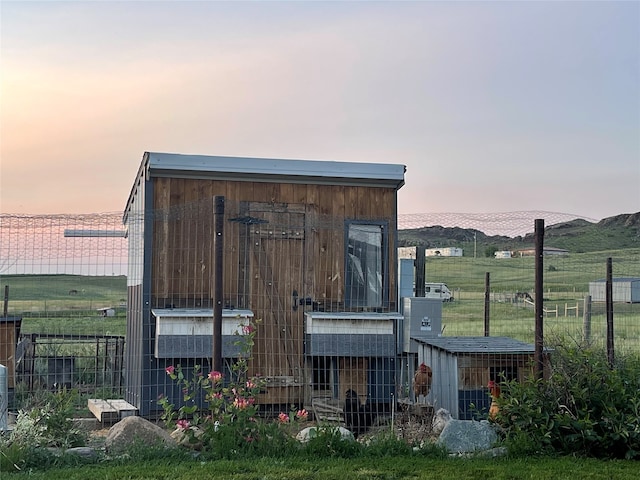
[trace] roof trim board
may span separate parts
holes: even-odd
[[[490,337],[463,336],[459,337],[434,337],[430,338],[420,337],[413,337],[411,338],[419,343],[427,345],[452,353],[491,353],[495,354],[502,353],[516,353],[533,354],[535,350],[535,346],[509,337]]]
[[[177,177],[222,179],[244,181],[282,182],[338,184],[361,184],[399,188],[404,184],[404,174],[406,169],[405,165],[389,164],[342,162],[241,157],[189,155],[153,152],[146,152],[144,158],[147,177],[160,177],[164,176]]]

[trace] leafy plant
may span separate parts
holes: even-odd
[[[197,364],[190,374],[185,374],[180,365],[167,367],[166,374],[177,383],[181,390],[183,403],[178,409],[164,397],[158,400],[164,411],[162,418],[169,427],[175,426],[182,431],[188,442],[215,456],[228,458],[251,453],[280,455],[284,446],[290,446],[292,440],[286,427],[294,420],[306,420],[308,413],[304,410],[293,410],[291,414],[281,413],[277,422],[272,424],[261,422],[258,416],[258,406],[255,400],[267,382],[258,376],[248,377],[248,358],[253,347],[256,330],[255,324],[251,323],[243,328],[243,335],[238,335],[237,343],[243,353],[238,361],[232,365],[231,379],[225,379],[221,372],[212,371],[205,375]],[[198,401],[203,395],[206,408],[201,408]]]
[[[9,438],[9,443],[31,447],[58,447],[69,448],[84,445],[86,441],[86,434],[74,425],[72,418],[75,410],[75,399],[78,395],[77,391],[63,389],[53,393],[50,393],[43,404],[27,410],[19,410],[15,426]]]
[[[611,369],[604,353],[591,348],[576,345],[572,347],[555,347],[549,379],[531,380],[521,383],[515,381],[506,383],[498,400],[499,412],[496,420],[503,428],[507,444],[515,451],[531,454],[557,453],[586,455],[601,458],[640,458],[640,377],[638,373],[639,359],[634,357],[623,358]]]
[[[331,426],[323,426],[313,430],[308,441],[305,445],[302,453],[310,458],[324,458],[328,457],[349,458],[359,457],[362,453],[364,446],[357,442],[344,440],[339,429]]]

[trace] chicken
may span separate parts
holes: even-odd
[[[422,395],[427,396],[430,391],[432,383],[432,369],[424,363],[421,363],[418,370],[415,374],[413,380],[413,390],[416,396],[416,400]]]
[[[346,391],[345,405],[343,410],[345,425],[353,433],[355,438],[357,438],[359,434],[365,433],[373,423],[376,417],[376,412],[372,411],[367,404],[363,405],[361,404],[357,393],[355,390],[350,389]]]
[[[499,410],[497,399],[500,398],[501,392],[500,386],[494,381],[490,380],[488,383],[489,392],[491,396],[491,404],[489,410],[489,419],[495,420]]]

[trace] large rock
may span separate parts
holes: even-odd
[[[204,433],[201,429],[197,427],[189,427],[189,429],[176,428],[170,435],[173,440],[179,445],[195,450],[202,450],[203,446],[201,439]]]
[[[345,428],[340,426],[341,427],[307,427],[302,430],[297,434],[296,439],[302,443],[307,443],[312,438],[322,433],[332,431],[336,431],[340,436],[342,440],[353,441],[355,440],[353,433],[349,430]]]
[[[132,446],[136,444],[144,445],[149,447],[158,446],[163,446],[169,448],[177,448],[177,443],[166,431],[154,424],[138,416],[129,416],[119,421],[111,427],[105,440],[105,448],[108,453],[113,454],[118,454],[127,453]]]
[[[459,453],[476,452],[491,449],[498,438],[494,428],[486,421],[460,420],[451,419],[445,426],[437,441],[438,444],[444,446],[450,453]]]
[[[432,435],[439,436],[442,432],[447,424],[453,419],[449,411],[443,408],[439,408],[435,414],[432,420]]]

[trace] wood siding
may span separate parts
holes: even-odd
[[[153,178],[153,228],[150,291],[151,308],[210,308],[213,304],[214,289],[213,277],[214,196],[225,196],[223,307],[250,309],[259,322],[250,373],[264,375],[271,383],[270,400],[274,402],[300,400],[304,390],[303,325],[304,310],[345,311],[345,220],[381,221],[388,225],[385,287],[387,300],[381,311],[396,312],[396,189],[380,187],[359,187],[286,183],[246,182],[175,178]],[[299,394],[292,393],[291,387],[299,387]]]

